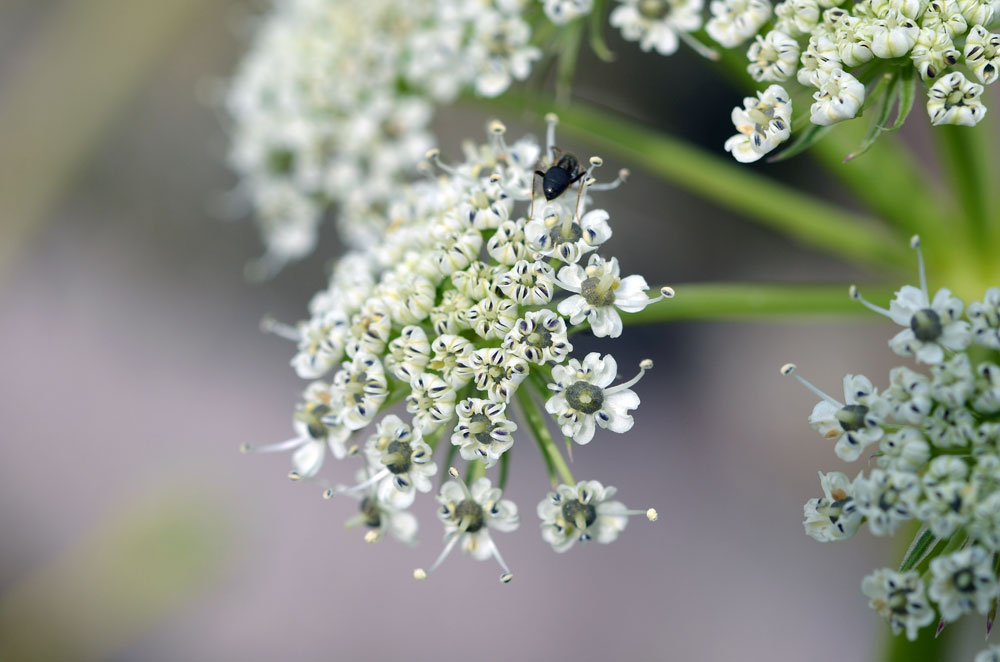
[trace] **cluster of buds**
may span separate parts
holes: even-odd
[[[932,124],[976,125],[985,115],[984,87],[1000,78],[1000,35],[987,29],[1000,15],[1000,4],[995,0],[863,0],[857,3],[823,0],[711,0],[706,16],[702,0],[619,0],[609,19],[627,40],[638,41],[642,49],[670,55],[683,43],[704,56],[717,60],[718,51],[691,36],[701,28],[712,41],[723,49],[747,48],[747,71],[755,81],[770,85],[732,112],[736,133],[724,146],[740,162],[754,162],[791,137],[792,97],[812,95],[808,118],[813,125],[827,126],[856,117],[866,103],[881,103],[886,108],[879,121],[886,121],[893,106],[898,108],[892,127],[899,127],[912,106],[918,77],[927,88],[927,111]],[[798,87],[784,88],[790,81]]]
[[[379,239],[389,198],[400,183],[408,180],[434,141],[428,129],[436,104],[450,101],[466,89],[489,98],[503,93],[514,80],[525,80],[542,51],[531,43],[532,27],[522,16],[527,0],[370,0],[346,3],[337,0],[292,0],[276,4],[271,13],[262,18],[252,46],[229,86],[225,105],[232,122],[230,162],[241,178],[238,193],[252,205],[266,245],[265,255],[252,266],[254,277],[269,277],[290,260],[299,259],[313,250],[321,218],[331,206],[339,210],[339,230],[348,244],[356,247]]]
[[[806,534],[821,542],[846,540],[865,523],[872,535],[889,536],[899,529],[920,528],[899,569],[882,568],[863,579],[862,589],[871,607],[888,620],[893,631],[916,639],[919,629],[937,622],[938,630],[970,612],[987,616],[987,635],[994,621],[1000,589],[1000,375],[996,352],[1000,347],[1000,288],[989,288],[983,300],[967,306],[945,288],[930,298],[917,237],[910,242],[919,257],[920,287],[903,286],[886,310],[868,301],[852,286],[850,296],[903,327],[888,343],[893,352],[929,367],[926,373],[903,365],[890,370],[888,387],[881,392],[863,375],[845,375],[843,401],[828,395],[798,375],[792,363],[782,367],[781,374],[792,375],[821,398],[808,419],[813,428],[834,445],[836,456],[849,463],[868,456],[869,468],[852,479],[842,472],[819,473],[823,496],[809,500],[803,508]],[[995,651],[984,651],[977,660],[992,660]]]
[[[267,319],[266,328],[297,343],[298,351],[291,363],[299,376],[311,381],[294,416],[295,437],[283,443],[244,449],[255,452],[291,450],[294,480],[322,484],[326,497],[353,496],[360,502],[360,513],[350,523],[370,527],[366,539],[376,541],[386,533],[412,543],[418,524],[409,510],[418,492],[430,492],[439,466],[451,467],[457,455],[467,462],[466,480],[454,469],[438,495],[446,545],[432,572],[456,545],[478,559],[493,557],[511,577],[490,534],[518,527],[518,507],[501,495],[512,449],[533,438],[550,473],[553,490],[537,507],[543,538],[560,552],[581,541],[613,542],[634,513],[656,519],[655,511],[631,511],[613,498],[616,489],[591,480],[576,481],[546,420],[547,411],[565,439],[566,449],[591,442],[598,427],[617,433],[630,431],[640,399],[632,388],[653,363],[644,359],[636,376],[620,382],[615,357],[597,352],[573,358],[572,335],[589,330],[595,337],[618,337],[623,331],[621,313],[633,313],[674,294],[666,286],[652,299],[642,275],[621,276],[617,259],[600,254],[612,234],[608,211],[589,208],[593,194],[619,186],[628,174],[623,169],[615,180],[599,184],[593,175],[603,162],[595,156],[585,166],[555,146],[556,116],[549,115],[545,150],[531,137],[508,145],[501,122],[490,123],[488,144],[466,146],[464,162],[447,166],[434,149],[427,154],[427,179],[397,189],[389,201],[382,240],[344,255],[334,268],[329,285],[310,301],[310,318],[292,327]],[[329,455],[338,460],[361,457],[356,483],[348,486],[318,477]]]
[[[782,85],[793,79],[813,97],[808,116],[812,125],[827,126],[856,117],[867,102],[884,106],[883,122],[894,105],[898,109],[893,124],[880,127],[887,131],[902,124],[914,100],[918,77],[926,88],[926,109],[932,124],[975,125],[987,114],[981,98],[985,86],[998,80],[1000,61],[1000,36],[986,29],[1000,14],[1000,4],[992,0],[866,0],[844,4],[829,0],[785,0],[772,6],[768,0],[714,0],[710,6],[714,17],[705,29],[723,47],[732,48],[750,39],[747,71],[756,81],[771,84],[767,91],[746,99],[743,108],[732,113],[738,133],[725,146],[739,162],[756,161],[790,136],[791,95]],[[732,28],[724,34],[713,31],[713,21],[721,21]]]

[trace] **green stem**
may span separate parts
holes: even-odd
[[[946,170],[959,207],[963,213],[969,245],[977,251],[981,257],[991,249],[990,214],[990,199],[992,183],[989,153],[990,145],[983,135],[969,127],[953,126],[934,127]]]
[[[794,316],[809,317],[818,322],[817,315],[832,316],[855,315],[872,317],[872,313],[849,297],[847,285],[736,284],[732,283],[693,283],[675,286],[676,298],[651,304],[638,313],[622,315],[623,322],[628,326],[686,320],[763,319],[772,322],[775,316]],[[861,288],[867,298],[875,302],[888,302],[892,296],[892,290],[884,285]]]
[[[517,389],[516,395],[525,419],[535,438],[543,455],[558,474],[563,483],[570,485],[576,484],[571,472],[548,429],[545,421],[530,393],[523,383],[522,388]]]
[[[852,261],[876,265],[883,268],[887,265],[909,265],[912,260],[905,244],[879,228],[873,219],[850,212],[766,177],[725,157],[711,154],[697,147],[591,105],[575,102],[572,106],[560,109],[560,129],[584,139],[597,150],[605,150],[660,177],[809,245]],[[551,101],[537,97],[509,93],[489,103],[530,113],[549,105]]]
[[[885,654],[883,658],[884,662],[946,662],[953,659],[949,654],[951,634],[947,627],[938,638],[934,637],[937,625],[936,621],[920,630],[917,640],[912,642],[907,639],[904,632],[894,637],[887,625],[885,629]]]

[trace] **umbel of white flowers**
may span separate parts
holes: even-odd
[[[690,36],[702,28],[722,49],[746,48],[747,70],[754,80],[770,85],[732,111],[732,120],[738,132],[724,146],[740,162],[754,162],[789,138],[793,97],[812,96],[808,115],[812,125],[825,126],[856,117],[865,101],[866,89],[878,91],[889,105],[914,93],[918,77],[926,88],[926,109],[932,124],[976,125],[985,116],[984,87],[1000,79],[1000,36],[987,28],[1000,16],[1000,4],[994,0],[864,0],[844,3],[833,0],[711,0],[706,21],[703,0],[619,0],[609,19],[627,40],[638,41],[642,49],[670,55],[684,42],[700,54],[715,59],[717,51]]]
[[[992,627],[1000,591],[997,569],[1000,565],[1000,367],[991,360],[975,361],[966,350],[974,343],[990,350],[1000,349],[1000,288],[989,288],[983,300],[967,306],[945,288],[930,297],[918,237],[910,241],[918,257],[920,287],[903,286],[886,309],[866,301],[853,286],[849,295],[904,328],[889,341],[891,351],[929,367],[925,373],[903,365],[890,370],[888,386],[881,391],[862,375],[845,376],[843,401],[827,394],[799,375],[793,363],[783,366],[780,373],[795,377],[820,398],[808,420],[843,461],[853,462],[867,456],[870,471],[860,470],[854,478],[838,471],[820,474],[822,496],[809,500],[804,507],[805,533],[822,543],[850,539],[864,523],[875,536],[891,535],[910,520],[921,526],[900,569],[881,568],[862,580],[862,590],[874,610],[887,619],[894,633],[904,632],[913,641],[921,628],[937,623],[939,628],[973,612],[986,617],[987,635]],[[996,659],[996,647],[977,656],[977,661]]]
[[[348,523],[367,526],[372,543],[388,534],[407,543],[415,540],[417,521],[408,511],[419,493],[431,492],[439,466],[450,466],[457,454],[468,463],[467,482],[455,470],[438,495],[446,545],[432,572],[456,545],[477,559],[496,558],[507,582],[511,576],[491,536],[518,526],[518,507],[502,496],[511,450],[531,440],[538,446],[555,490],[537,506],[543,538],[560,552],[580,541],[612,542],[635,513],[655,519],[655,511],[632,511],[611,498],[616,490],[595,481],[575,481],[545,418],[547,411],[569,445],[591,443],[598,429],[628,433],[641,400],[633,388],[653,363],[643,359],[634,378],[621,380],[614,356],[595,352],[573,357],[572,335],[588,331],[599,339],[623,334],[622,316],[674,295],[667,286],[651,297],[642,275],[622,276],[617,258],[607,255],[605,245],[612,236],[609,212],[591,208],[593,195],[621,185],[628,172],[602,184],[593,176],[603,160],[593,156],[583,165],[555,145],[556,116],[549,115],[544,148],[530,137],[508,145],[501,122],[490,123],[487,144],[468,147],[462,163],[445,164],[435,149],[426,156],[441,171],[411,185],[399,187],[388,200],[382,240],[347,253],[336,263],[328,287],[312,297],[309,318],[292,327],[266,319],[265,328],[298,344],[290,365],[308,384],[293,419],[293,438],[271,446],[245,447],[248,452],[292,451],[293,479],[323,485],[326,497],[353,496],[361,511]],[[355,485],[345,485],[318,477],[331,455],[334,460],[364,460]]]
[[[484,97],[497,97],[515,81],[526,79],[543,51],[531,43],[532,28],[523,16],[526,3],[520,0],[367,0],[360,3],[337,0],[290,0],[278,3],[259,21],[253,43],[226,91],[226,107],[231,123],[230,163],[240,176],[239,197],[250,202],[267,248],[264,257],[251,266],[250,276],[272,276],[285,262],[303,257],[314,249],[320,220],[331,205],[339,211],[339,231],[350,246],[365,245],[380,238],[390,196],[400,184],[411,179],[434,140],[428,129],[436,105],[452,101],[466,89]]]

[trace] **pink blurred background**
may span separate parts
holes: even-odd
[[[323,265],[339,250],[329,230],[317,255],[260,286],[243,281],[242,265],[261,251],[251,224],[218,219],[218,201],[235,181],[224,165],[225,131],[204,93],[231,72],[245,44],[248,7],[221,1],[158,3],[4,0],[0,2],[0,112],[0,211],[0,487],[0,632],[17,638],[24,658],[145,660],[394,659],[433,660],[867,660],[887,628],[867,609],[859,581],[871,568],[894,563],[894,545],[862,533],[847,544],[822,545],[803,535],[800,508],[820,490],[816,470],[858,471],[843,464],[805,422],[815,398],[777,371],[788,360],[822,387],[836,393],[844,372],[863,372],[882,384],[893,361],[884,344],[892,331],[877,320],[768,324],[688,324],[630,329],[613,347],[622,369],[650,356],[657,366],[636,388],[643,401],[632,434],[604,434],[575,454],[574,474],[614,485],[630,507],[659,509],[658,523],[635,519],[617,543],[554,554],[539,537],[533,508],[548,488],[542,465],[530,444],[514,454],[508,494],[522,507],[522,528],[497,540],[516,577],[510,586],[498,585],[496,568],[455,555],[426,584],[412,581],[411,570],[430,563],[440,550],[440,528],[427,499],[418,502],[422,545],[411,551],[388,541],[368,546],[342,523],[354,513],[354,501],[323,501],[318,487],[289,484],[287,456],[241,456],[238,446],[284,439],[301,383],[288,366],[293,347],[257,331],[264,313],[293,322],[325,279]],[[667,284],[709,280],[838,281],[866,277],[637,172],[629,185],[605,198],[616,235],[609,246],[627,270]],[[586,59],[575,91],[722,151],[732,90],[704,90],[714,111],[692,114],[681,89],[697,90],[704,69],[688,55],[657,59],[613,39],[621,60],[612,67]],[[443,153],[457,153],[461,137],[480,137],[486,114],[453,108],[438,117]],[[768,172],[814,188],[825,184],[808,160]],[[82,34],[46,62],[46,40],[60,20]],[[143,66],[125,83],[107,71],[148,45]],[[86,26],[65,18],[80,7],[115,19]],[[33,204],[28,198],[49,175],[59,180]],[[101,106],[103,121],[87,120],[88,104]],[[504,116],[513,134],[534,128]],[[149,29],[136,46],[120,34]],[[77,148],[59,131],[84,133]],[[650,86],[682,76],[691,84]],[[628,165],[607,157],[609,171]]]

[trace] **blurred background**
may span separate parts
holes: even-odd
[[[227,222],[215,210],[236,179],[225,168],[226,124],[209,101],[246,46],[255,6],[229,0],[0,0],[0,658],[150,660],[386,659],[765,660],[867,660],[887,629],[866,606],[859,581],[871,569],[896,562],[892,544],[861,533],[850,544],[821,545],[803,534],[801,504],[819,493],[817,469],[849,471],[805,422],[815,398],[777,371],[786,360],[835,395],[845,372],[863,372],[882,385],[893,362],[885,343],[893,331],[873,317],[769,324],[688,324],[630,329],[611,349],[624,369],[649,355],[657,366],[636,388],[643,401],[630,435],[601,434],[575,457],[574,474],[614,485],[630,507],[659,509],[659,522],[633,521],[618,543],[553,554],[538,534],[533,508],[548,488],[533,447],[514,453],[508,493],[522,509],[522,528],[498,541],[516,576],[511,586],[497,585],[495,568],[456,554],[425,584],[411,580],[412,568],[429,564],[440,551],[440,528],[428,499],[418,500],[422,545],[411,551],[388,541],[368,546],[342,523],[354,514],[354,501],[323,501],[318,487],[289,484],[287,456],[241,456],[237,447],[285,439],[301,384],[288,365],[294,347],[257,331],[263,314],[298,320],[339,248],[329,227],[317,255],[259,286],[243,280],[243,265],[262,251],[248,222]],[[628,273],[643,273],[652,284],[713,280],[838,281],[869,278],[637,172],[628,185],[601,199],[613,218],[612,250]],[[574,92],[719,151],[731,128],[728,111],[740,97],[686,52],[672,58],[644,55],[608,32],[619,62],[607,66],[584,54]],[[480,137],[488,115],[480,107],[447,109],[436,120],[444,154],[458,154],[462,137]],[[758,168],[832,198],[841,195],[806,159]],[[512,135],[541,129],[504,116]],[[608,159],[608,172],[631,165]],[[586,144],[564,147],[588,155]],[[580,352],[598,346],[581,339]]]

